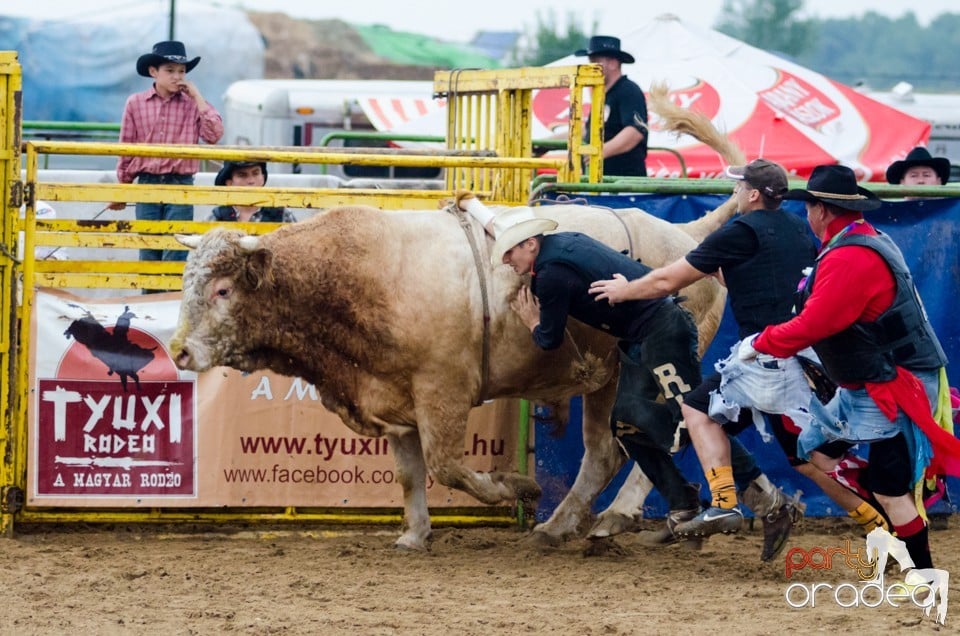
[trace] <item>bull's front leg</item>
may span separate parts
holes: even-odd
[[[536,526],[531,537],[532,542],[547,545],[557,545],[561,542],[583,532],[587,521],[592,518],[592,506],[597,496],[610,481],[622,465],[625,459],[611,433],[609,420],[616,392],[616,375],[604,387],[583,397],[583,426],[582,430],[585,450],[578,474],[572,487],[548,520]]]
[[[426,491],[426,469],[419,434],[414,428],[406,431],[397,432],[388,432],[386,436],[394,455],[398,480],[402,486],[404,502],[404,518],[401,535],[395,543],[397,548],[422,551],[427,549],[431,531],[431,522],[429,516]]]
[[[532,502],[539,498],[541,490],[532,478],[516,473],[494,472],[490,473],[478,472],[463,464],[467,419],[470,409],[469,403],[460,403],[448,395],[439,395],[432,391],[416,396],[417,423],[427,469],[438,482],[446,486],[466,492],[485,504],[493,505],[505,502],[513,503],[517,501]]]

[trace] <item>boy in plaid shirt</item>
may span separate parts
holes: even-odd
[[[120,133],[120,143],[195,144],[201,139],[208,144],[216,144],[224,133],[221,115],[204,98],[194,83],[186,79],[186,74],[199,63],[200,57],[188,59],[183,42],[165,41],[155,44],[151,53],[143,55],[137,60],[137,71],[141,76],[154,78],[154,84],[150,89],[130,96],[125,104]],[[119,157],[116,175],[120,183],[160,184],[191,186],[200,161],[193,159],[146,157]],[[193,221],[193,205],[161,203],[136,203],[136,220]],[[140,259],[146,261],[186,260],[187,251],[140,249]],[[110,204],[110,209],[121,210],[126,206],[121,201]]]

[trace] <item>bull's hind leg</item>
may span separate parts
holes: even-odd
[[[611,504],[602,512],[598,515],[597,520],[588,533],[588,538],[605,538],[633,530],[637,527],[637,523],[642,515],[643,505],[654,485],[635,462],[632,469]]]
[[[572,487],[547,521],[537,525],[531,538],[531,542],[549,545],[555,545],[582,532],[587,521],[592,518],[592,505],[597,496],[609,482],[623,464],[624,458],[611,434],[609,420],[616,390],[616,376],[606,386],[591,394],[585,395],[583,399],[583,437],[585,450],[578,474]]]
[[[512,503],[518,501],[530,502],[539,498],[540,488],[532,478],[516,473],[480,473],[469,468],[463,464],[467,418],[470,408],[469,403],[455,402],[450,395],[440,397],[432,394],[427,396],[418,395],[416,409],[418,426],[428,471],[440,484],[463,491],[484,503],[492,505],[504,502]]]
[[[426,469],[419,434],[415,429],[399,434],[387,433],[386,436],[393,452],[397,469],[397,477],[403,489],[404,505],[404,520],[401,534],[395,545],[399,548],[426,551],[431,532],[431,527],[426,496]]]

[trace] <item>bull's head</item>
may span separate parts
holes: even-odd
[[[183,295],[177,329],[169,344],[171,354],[178,368],[200,372],[216,366],[230,366],[243,369],[251,364],[244,357],[252,339],[259,335],[247,325],[248,313],[265,304],[254,295],[271,280],[272,252],[262,245],[261,237],[247,235],[235,230],[217,228],[204,235],[176,235],[177,240],[192,250],[185,266],[183,278]]]

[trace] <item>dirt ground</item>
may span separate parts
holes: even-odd
[[[784,556],[767,565],[759,561],[761,538],[759,526],[735,536],[713,536],[699,552],[677,546],[655,550],[644,547],[638,533],[617,537],[622,554],[584,558],[582,540],[544,551],[531,547],[516,528],[438,528],[430,552],[421,555],[394,550],[395,529],[282,527],[224,528],[60,526],[20,529],[14,539],[3,542],[2,587],[5,601],[0,606],[0,634],[414,634],[432,636],[452,634],[681,634],[688,633],[749,634],[859,632],[920,634],[958,631],[960,608],[951,608],[943,628],[915,607],[843,608],[822,594],[814,608],[793,609],[784,600],[789,583],[857,583],[856,574],[834,562],[832,569],[802,570],[786,580]],[[864,542],[846,526],[809,520],[790,540],[790,548],[842,547],[848,538],[856,551]],[[960,575],[960,531],[954,518],[949,529],[931,533],[936,566]],[[951,597],[960,599],[954,582]]]

